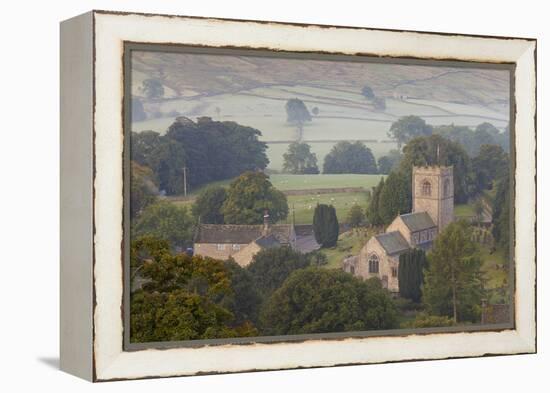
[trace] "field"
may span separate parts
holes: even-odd
[[[271,183],[278,189],[282,191],[291,190],[300,190],[324,188],[357,187],[362,187],[369,190],[378,183],[381,177],[380,175],[348,174],[336,174],[302,175],[280,174],[274,174],[270,176]]]
[[[345,174],[333,175],[304,175],[274,174],[270,176],[271,183],[278,189],[283,192],[291,190],[311,190],[327,188],[362,187],[365,192],[341,192],[301,195],[287,195],[289,210],[294,209],[294,216],[296,224],[308,224],[312,223],[314,209],[317,203],[330,204],[335,206],[338,218],[341,222],[345,222],[349,209],[355,204],[360,204],[362,208],[366,206],[366,192],[376,185],[382,176],[378,175]],[[190,206],[198,195],[208,186],[217,186],[228,187],[232,180],[226,180],[210,183],[194,190],[189,194],[188,198],[174,197],[168,199],[180,206]],[[289,223],[292,216],[288,216]]]
[[[195,119],[201,116],[207,116],[219,121],[232,121],[261,130],[261,139],[268,144],[269,169],[281,171],[283,155],[291,141],[302,140],[310,144],[321,168],[325,156],[339,140],[362,140],[378,159],[396,147],[395,143],[388,143],[388,129],[400,116],[417,115],[433,125],[449,124],[475,126],[483,122],[490,122],[502,130],[508,123],[508,82],[505,74],[494,72],[457,70],[435,67],[418,67],[289,60],[271,60],[248,57],[193,56],[162,54],[156,55],[142,53],[135,56],[132,70],[135,74],[134,96],[142,101],[148,119],[131,124],[134,131],[153,130],[163,134],[178,115]],[[318,112],[304,127],[301,135],[295,126],[286,123],[285,103],[292,98],[301,99],[312,114],[315,107]],[[139,84],[148,77],[156,77],[158,68],[162,70],[165,94],[162,98],[148,99],[140,95]],[[373,87],[379,97],[383,97],[387,106],[383,109],[375,108],[372,102],[360,94],[365,82]]]
[[[290,211],[295,210],[295,224],[311,224],[313,221],[313,214],[316,204],[325,204],[334,205],[339,222],[346,222],[346,218],[349,211],[354,204],[358,204],[363,208],[367,205],[366,193],[362,192],[358,193],[340,193],[313,195],[295,196],[287,196]]]

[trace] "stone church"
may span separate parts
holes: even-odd
[[[365,278],[378,277],[386,288],[393,292],[399,292],[398,277],[399,254],[412,248],[430,249],[437,235],[450,223],[454,220],[454,202],[453,167],[431,166],[428,167],[413,167],[412,182],[413,209],[411,213],[403,214],[396,217],[384,233],[371,237],[361,250],[359,256],[346,259],[343,264],[344,270],[357,276]]]

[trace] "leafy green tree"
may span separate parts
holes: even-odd
[[[510,178],[509,171],[505,171],[500,179],[497,180],[496,189],[496,193],[493,204],[493,227],[492,232],[497,245],[504,251],[506,258],[509,258],[510,246]]]
[[[392,170],[397,168],[401,159],[401,155],[400,151],[394,149],[389,151],[387,155],[383,156],[378,159],[378,172],[381,174],[389,174]]]
[[[201,223],[210,224],[224,224],[224,217],[221,211],[222,207],[227,195],[225,188],[218,186],[209,186],[199,194],[193,205],[192,210],[193,214]]]
[[[509,133],[506,132],[502,133],[490,123],[482,123],[473,130],[467,126],[445,125],[434,127],[433,133],[438,134],[452,141],[460,143],[471,158],[480,154],[480,147],[483,145],[499,145],[504,151],[508,151],[509,147]]]
[[[413,115],[409,115],[400,118],[392,124],[388,133],[388,137],[395,139],[398,145],[398,150],[401,151],[401,146],[416,137],[431,135],[433,128],[421,118]]]
[[[263,222],[264,211],[268,209],[271,222],[276,222],[285,219],[288,214],[288,206],[286,196],[281,192],[273,187],[267,176],[263,173],[259,172],[246,172],[242,174],[231,183],[227,191],[227,196],[222,206],[221,212],[224,217],[224,221],[229,224],[259,224]]]
[[[203,117],[198,119],[196,123],[191,121],[176,121],[168,129],[165,138],[183,147],[185,151],[185,162],[181,166],[179,179],[183,179],[183,166],[187,166],[187,181],[190,188],[215,181],[234,178],[246,171],[255,171],[265,169],[269,161],[266,154],[267,145],[258,139],[261,135],[260,130],[240,125],[234,122],[224,122],[214,121],[208,117]]]
[[[287,115],[287,122],[295,125],[302,126],[306,122],[313,120],[306,106],[303,101],[297,98],[287,100],[285,107]]]
[[[305,268],[309,266],[317,264],[316,254],[312,253],[308,254],[303,254],[288,247],[277,247],[273,248],[264,249],[255,254],[251,263],[247,266],[246,270],[250,273],[257,290],[261,295],[262,299],[267,299],[276,289],[280,287],[290,274],[296,270]]]
[[[335,144],[325,158],[323,168],[323,173],[332,174],[352,173],[359,174],[373,174],[377,173],[376,161],[370,149],[363,143],[359,141],[355,142],[342,141]]]
[[[130,214],[131,218],[135,218],[141,211],[151,204],[155,203],[157,196],[159,192],[156,183],[154,175],[151,169],[145,166],[140,165],[132,160],[131,165],[130,197]]]
[[[234,316],[231,326],[240,326],[247,323],[257,324],[259,312],[262,300],[262,293],[258,290],[254,275],[247,268],[243,268],[231,259],[224,262],[224,266],[230,277],[231,294],[224,297],[220,304],[232,312]]]
[[[162,201],[148,206],[135,221],[132,226],[132,237],[145,236],[153,236],[168,241],[173,248],[184,248],[192,246],[193,242],[193,231],[195,223],[193,219],[186,208],[177,206],[169,202]]]
[[[318,204],[315,209],[313,220],[313,230],[316,241],[324,248],[334,247],[337,242],[339,234],[339,225],[334,205]]]
[[[347,219],[347,223],[353,228],[361,227],[364,223],[366,218],[363,210],[360,205],[356,204],[354,204],[350,209],[348,213]]]
[[[373,90],[370,86],[366,85],[362,88],[361,93],[365,98],[373,100],[375,97],[375,95]]]
[[[437,237],[433,248],[428,257],[428,267],[425,271],[424,279],[423,300],[430,315],[434,315],[451,317],[455,323],[459,321],[479,321],[481,302],[483,295],[483,279],[481,269],[481,261],[479,257],[477,245],[472,239],[472,230],[465,221],[458,221],[452,223]]]
[[[380,194],[384,187],[385,183],[383,176],[379,181],[378,185],[372,188],[372,192],[370,194],[368,206],[366,211],[366,215],[368,220],[371,225],[378,226],[383,225],[383,221],[380,215],[380,208],[379,210],[380,202]]]
[[[212,259],[195,256],[191,257],[185,254],[172,255],[166,242],[149,237],[133,241],[131,248],[132,265],[141,267],[140,275],[144,282],[143,287],[131,293],[130,312],[130,341],[135,342],[168,341],[252,336],[257,335],[257,331],[251,324],[247,323],[232,329],[233,314],[218,303],[218,299],[231,294],[230,278],[225,269],[223,262]]]
[[[407,177],[408,184],[412,185],[412,167],[417,166],[438,165],[453,166],[453,175],[455,198],[455,203],[466,203],[470,197],[476,195],[478,192],[473,176],[470,158],[459,143],[451,141],[439,135],[435,135],[420,137],[412,139],[403,149],[403,156],[399,165],[399,170],[403,175]],[[409,193],[412,193],[412,186],[408,187]]]
[[[386,179],[378,197],[378,208],[381,221],[385,224],[389,224],[397,215],[410,212],[411,210],[411,197],[410,184],[406,176],[399,172],[393,171]]]
[[[509,171],[509,161],[508,156],[499,145],[482,145],[479,149],[479,154],[473,158],[472,163],[473,172],[476,177],[477,186],[479,190],[487,189],[491,189],[495,179],[502,177],[504,172]]]
[[[161,82],[157,79],[151,79],[147,79],[143,80],[142,85],[140,89],[143,94],[149,99],[155,99],[160,98],[164,96],[164,88]]]
[[[287,152],[283,156],[284,160],[283,167],[283,172],[294,174],[318,174],[319,170],[317,164],[317,159],[316,154],[311,152],[311,147],[309,144],[301,142],[294,142],[289,145]]]
[[[423,279],[423,271],[426,267],[426,255],[424,251],[420,249],[412,249],[402,253],[399,257],[398,275],[399,289],[399,293],[401,297],[409,299],[416,303],[421,302]]]
[[[260,319],[263,333],[269,335],[303,334],[388,329],[396,327],[396,309],[388,292],[383,289],[378,279],[372,279],[365,281],[339,270],[309,268],[295,271],[262,307]]]

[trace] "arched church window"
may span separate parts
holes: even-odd
[[[450,196],[451,189],[450,184],[450,179],[445,179],[444,184],[444,195],[446,196]]]
[[[431,194],[431,184],[428,180],[424,180],[422,183],[422,195],[426,196],[430,196]]]
[[[377,255],[375,254],[371,254],[369,257],[368,263],[369,265],[369,273],[379,273],[379,259]]]

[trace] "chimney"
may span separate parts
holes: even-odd
[[[263,236],[267,236],[269,234],[270,230],[270,226],[269,213],[268,209],[266,209],[264,210],[263,221],[263,229],[262,234]]]

